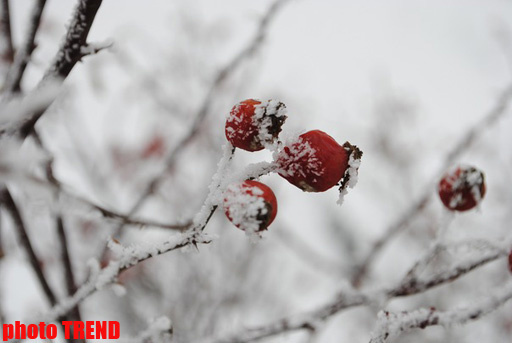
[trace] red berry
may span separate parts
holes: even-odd
[[[225,135],[229,142],[235,147],[249,151],[256,151],[264,149],[265,144],[272,144],[277,137],[286,118],[286,108],[283,103],[273,100],[269,100],[263,103],[259,100],[247,99],[234,106],[227,119],[225,127]]]
[[[272,223],[276,216],[277,212],[277,201],[275,195],[271,189],[264,184],[257,181],[248,180],[243,182],[229,185],[224,195],[224,210],[227,217],[235,226],[249,233],[259,232],[265,230]]]
[[[486,189],[484,175],[481,171],[471,166],[459,166],[447,172],[440,181],[438,187],[438,193],[441,200],[445,207],[452,211],[467,211],[477,206],[483,198],[486,192]]]
[[[344,177],[349,165],[349,157],[354,148],[359,152],[358,157],[359,159],[361,154],[359,150],[348,143],[341,147],[331,136],[319,130],[313,130],[300,135],[298,139],[290,145],[285,147],[279,153],[277,159],[278,170],[279,174],[292,184],[307,192],[322,192],[336,185]]]

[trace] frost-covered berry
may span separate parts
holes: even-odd
[[[357,172],[362,154],[359,149],[347,142],[342,146],[337,143],[331,136],[319,130],[313,130],[300,135],[297,140],[286,146],[279,153],[276,160],[278,168],[278,173],[284,178],[292,184],[307,192],[323,192],[341,182],[340,192],[344,192],[347,186],[353,187],[357,179]]]
[[[441,179],[438,186],[438,193],[441,200],[445,207],[452,211],[466,211],[475,207],[480,203],[484,196],[486,191],[485,181],[483,172],[471,166],[462,165],[451,169]]]
[[[259,181],[246,180],[246,181],[229,185],[224,194],[224,210],[227,217],[235,226],[250,234],[266,230],[268,226],[272,223],[276,216],[277,212],[277,202],[274,192],[267,186]]]
[[[264,149],[265,145],[273,143],[277,138],[286,119],[286,108],[284,104],[274,100],[262,101],[251,99],[247,99],[234,106],[227,119],[225,127],[225,135],[229,142],[235,147],[249,151],[256,151]]]

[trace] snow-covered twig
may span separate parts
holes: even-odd
[[[419,328],[423,329],[429,326],[439,325],[446,326],[451,326],[457,324],[463,324],[469,321],[476,320],[497,309],[512,298],[512,283],[509,283],[500,289],[489,292],[492,296],[477,302],[467,307],[456,308],[448,311],[439,311],[434,308],[424,309],[420,309],[412,311],[406,311],[398,313],[392,313],[385,311],[381,311],[378,316],[379,320],[377,329],[373,334],[370,343],[383,343],[389,339],[395,338],[402,333],[415,328]]]
[[[87,39],[89,32],[98,10],[103,0],[78,0],[78,4],[75,9],[65,37],[56,55],[52,64],[48,69],[39,85],[41,87],[51,80],[61,80],[66,78],[76,64],[81,59],[82,55],[81,48],[87,45]],[[27,137],[32,131],[36,123],[44,113],[46,109],[33,112],[30,117],[18,130],[22,137]]]
[[[356,306],[367,305],[393,298],[413,295],[424,292],[434,287],[453,281],[477,268],[497,259],[506,256],[510,245],[509,240],[497,242],[487,242],[487,247],[497,247],[478,257],[461,262],[448,271],[439,273],[422,280],[414,279],[407,283],[400,282],[396,287],[388,289],[384,288],[369,292],[362,292],[354,290],[346,290],[340,293],[333,301],[314,310],[298,315],[290,316],[279,320],[275,322],[255,328],[244,330],[238,333],[221,338],[204,339],[201,343],[244,343],[257,341],[261,339],[289,332],[307,329],[309,330],[314,329],[316,323],[322,323],[343,310]],[[452,248],[447,246],[446,249]]]
[[[20,91],[20,84],[24,73],[33,52],[36,47],[35,38],[40,25],[42,14],[47,0],[36,0],[32,11],[28,27],[28,31],[22,46],[16,52],[13,63],[10,68],[7,75],[4,87],[4,90],[9,93],[18,92]]]
[[[35,89],[35,90],[23,96],[11,97],[0,102],[0,135],[5,133],[9,134],[13,134],[22,126],[31,119],[33,113],[44,111],[47,109],[56,98],[61,91],[61,83],[57,81],[52,82],[48,82],[45,87]]]
[[[432,194],[432,186],[440,175],[464,152],[470,148],[473,142],[485,132],[487,128],[493,125],[508,112],[510,102],[512,99],[512,83],[501,92],[492,108],[484,115],[482,119],[465,132],[447,153],[441,166],[438,172],[434,174],[433,181],[428,183],[418,199],[414,201],[410,207],[393,223],[385,230],[383,235],[371,246],[368,253],[355,270],[352,280],[354,286],[359,287],[372,265],[375,259],[383,248],[399,233],[407,229],[412,220],[423,211],[429,202]]]
[[[103,0],[78,0],[78,4],[73,14],[68,30],[56,56],[53,63],[46,73],[44,78],[66,78],[76,63],[83,57],[82,48],[87,46],[87,39],[89,32],[98,10]]]
[[[269,8],[261,20],[256,34],[253,39],[224,66],[217,74],[200,106],[199,111],[195,114],[193,123],[186,135],[179,141],[169,154],[166,160],[165,169],[149,182],[148,185],[139,198],[128,212],[126,216],[131,217],[137,213],[137,212],[158,187],[165,178],[169,171],[173,170],[177,161],[179,155],[194,139],[199,132],[204,121],[210,111],[215,98],[220,90],[222,83],[234,73],[242,63],[258,51],[267,34],[268,27],[276,15],[282,7],[288,0],[276,0]],[[115,237],[118,233],[122,233],[123,222],[116,228]]]
[[[104,50],[111,48],[114,44],[112,40],[106,40],[106,41],[94,43],[88,43],[80,49],[81,56],[84,57],[90,55],[96,54],[101,51]]]
[[[229,143],[225,143],[223,156],[219,162],[217,171],[213,177],[209,189],[208,195],[200,211],[194,218],[191,228],[182,234],[172,236],[163,242],[155,243],[142,243],[135,245],[125,247],[113,240],[109,240],[108,247],[116,256],[118,259],[110,261],[109,265],[103,269],[91,274],[89,280],[76,291],[75,294],[52,308],[46,318],[52,320],[67,313],[83,300],[95,292],[116,281],[117,278],[121,272],[135,265],[152,257],[156,256],[191,245],[206,244],[210,243],[211,239],[203,233],[205,228],[218,206],[221,198],[222,192],[225,187],[224,183],[226,171],[233,156],[235,150]]]

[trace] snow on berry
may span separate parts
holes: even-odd
[[[249,151],[256,151],[264,149],[266,147],[270,147],[275,143],[283,124],[286,119],[286,108],[284,104],[278,101],[274,100],[263,101],[251,99],[247,99],[234,106],[229,115],[226,121],[225,130],[226,137],[231,144],[238,148]]]
[[[257,181],[247,180],[240,183],[235,183],[228,186],[224,194],[224,210],[227,217],[234,225],[250,235],[257,234],[266,229],[273,221],[277,213],[277,200],[272,190],[264,184]]]
[[[357,181],[357,172],[362,154],[357,147],[351,145],[347,142],[344,146],[339,145],[331,136],[319,130],[312,130],[301,135],[295,140],[286,146],[277,154],[276,161],[278,168],[278,173],[290,183],[307,192],[323,192],[341,182],[340,192],[349,186],[353,187]]]
[[[484,173],[472,166],[461,165],[451,169],[443,176],[438,185],[438,193],[441,200],[445,207],[452,211],[466,211],[475,207],[480,203],[484,196],[486,191]]]

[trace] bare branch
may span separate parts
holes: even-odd
[[[63,264],[64,270],[64,274],[66,283],[67,295],[71,295],[75,293],[77,288],[76,287],[75,279],[69,253],[68,242],[66,234],[62,217],[59,214],[56,219],[57,225],[57,236],[58,236],[62,254],[61,255],[61,259]],[[81,321],[81,316],[78,303],[74,308],[70,310],[69,319],[76,321]],[[85,343],[85,339],[76,339],[72,342]],[[72,331],[75,329],[73,327]],[[71,342],[71,338],[69,341]]]
[[[1,14],[0,15],[0,32],[2,36],[0,40],[4,40],[6,42],[1,46],[5,47],[5,51],[0,51],[0,58],[8,62],[9,64],[13,62],[14,54],[13,42],[12,40],[10,12],[9,0],[1,0],[0,5]]]
[[[491,126],[495,124],[499,119],[507,113],[512,95],[512,85],[509,85],[502,91],[493,107],[489,111],[483,118],[468,130],[447,153],[442,165],[440,169],[425,188],[421,195],[403,215],[395,222],[386,229],[384,234],[375,242],[364,259],[355,269],[354,275],[352,279],[352,284],[357,287],[360,286],[373,262],[384,247],[388,243],[399,233],[408,228],[412,220],[421,213],[428,203],[433,190],[432,186],[440,175],[473,144],[475,140]]]
[[[35,38],[40,25],[42,14],[47,0],[36,0],[31,15],[27,35],[20,49],[17,50],[14,58],[14,62],[8,72],[5,83],[5,91],[9,93],[16,93],[21,91],[20,84],[24,73],[33,52],[36,47]]]
[[[18,233],[20,241],[26,252],[29,258],[30,265],[31,265],[47,298],[52,306],[53,306],[57,303],[55,295],[51,289],[42,270],[39,260],[33,248],[20,212],[13,199],[8,189],[4,188],[0,193],[1,200],[6,210],[8,211],[12,218],[16,229]]]

